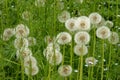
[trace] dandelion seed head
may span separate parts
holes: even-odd
[[[119,36],[117,32],[111,32],[111,34],[109,38],[108,37],[108,41],[112,44],[117,44],[119,41]]]
[[[72,72],[72,67],[69,65],[63,65],[58,68],[58,72],[61,76],[65,77],[70,75]]]
[[[27,40],[28,38],[28,42],[29,46],[36,45],[36,39],[33,37],[28,37]]]
[[[95,66],[97,62],[97,60],[93,57],[88,57],[88,59],[87,57],[85,61],[86,65],[91,66]]]
[[[57,42],[62,45],[67,44],[71,42],[72,38],[70,34],[66,32],[62,32],[58,34],[56,40],[57,38]]]
[[[113,27],[114,23],[113,25],[113,22],[108,20],[108,21],[105,22],[105,26],[109,27],[109,28]]]
[[[25,20],[29,20],[31,16],[30,12],[28,11],[24,11],[22,14],[22,18]]]
[[[103,39],[107,39],[110,35],[111,33],[109,28],[105,26],[101,26],[103,27],[99,27],[96,31],[96,36],[99,38]]]
[[[83,56],[87,54],[88,52],[88,50],[86,46],[84,45],[77,44],[74,48],[74,53],[79,56],[83,55]]]
[[[80,16],[82,17],[77,18],[75,25],[76,26],[78,30],[89,30],[90,28],[90,19],[89,18],[85,16]]]
[[[46,0],[35,0],[35,6],[38,7],[44,7],[45,5]]]
[[[98,24],[101,20],[102,18],[100,14],[96,12],[94,12],[90,14],[89,17],[91,23],[94,24]]]
[[[90,36],[87,32],[83,31],[79,32],[76,33],[74,38],[75,42],[75,43],[80,44],[88,44],[90,40]]]

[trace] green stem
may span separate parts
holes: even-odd
[[[65,44],[63,47],[63,55],[62,66],[64,64],[65,52]]]
[[[80,62],[80,80],[82,80],[83,73],[82,75],[83,71],[83,55],[81,55],[80,59],[81,57]]]
[[[102,60],[101,69],[102,67],[101,74],[101,80],[103,80],[103,76],[104,68],[104,39],[102,42],[102,58],[101,62]]]

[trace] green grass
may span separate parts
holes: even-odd
[[[21,62],[17,60],[15,54],[16,54],[16,50],[13,45],[15,37],[13,37],[8,41],[3,41],[0,37],[0,80],[42,80],[40,79],[47,80],[64,80],[64,79],[64,78],[59,75],[57,71],[58,66],[50,66],[49,64],[43,55],[43,51],[46,47],[47,45],[44,40],[45,36],[49,35],[52,37],[56,36],[59,32],[67,31],[68,32],[64,24],[59,22],[57,17],[59,13],[65,10],[69,11],[72,17],[77,17],[83,15],[87,16],[91,13],[93,12],[97,12],[101,14],[105,19],[105,20],[109,20],[113,21],[115,27],[111,28],[111,31],[117,31],[120,37],[120,30],[118,29],[120,26],[120,17],[117,17],[118,13],[120,16],[120,0],[83,0],[83,3],[78,3],[74,0],[63,0],[64,4],[64,8],[62,11],[58,6],[56,2],[60,0],[46,0],[45,6],[43,7],[37,7],[33,4],[35,0],[0,0],[0,35],[2,35],[5,28],[15,28],[18,24],[22,23],[28,26],[30,30],[30,34],[29,36],[35,37],[37,41],[36,45],[30,47],[33,53],[33,55],[37,60],[37,64],[39,68],[39,73],[36,75],[32,77],[28,78],[28,76],[24,74],[24,72],[22,68],[21,67]],[[89,44],[89,51],[87,55],[83,57],[83,59],[79,58],[79,57],[73,54],[73,50],[72,50],[75,44],[73,40],[70,45],[61,46],[61,51],[64,55],[64,64],[68,64],[72,65],[73,70],[72,75],[66,78],[65,79],[67,80],[77,80],[77,76],[79,80],[120,80],[120,45],[113,45],[111,44],[106,40],[103,41],[94,36],[94,30],[90,30],[91,39],[92,39]],[[93,67],[85,67],[85,58],[90,56],[94,56],[98,61],[98,63]],[[29,21],[23,20],[21,16],[23,11],[28,11],[31,13],[31,17]],[[79,73],[74,72],[74,70],[78,68],[82,69],[82,72],[77,72]],[[110,68],[106,71],[104,71],[105,68]],[[102,61],[103,57],[106,61],[104,62]],[[106,46],[103,45],[106,44]]]

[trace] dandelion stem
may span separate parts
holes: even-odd
[[[80,62],[80,80],[82,80],[82,78],[83,74],[82,76],[83,70],[83,55],[81,55],[80,59],[81,57]]]
[[[101,69],[102,67],[101,74],[101,80],[103,80],[103,76],[104,68],[104,39],[102,42],[102,60]]]
[[[63,57],[62,66],[64,64],[65,52],[65,44],[63,47]]]
[[[70,55],[70,64],[72,68],[72,64],[73,56],[73,45],[71,41],[71,45],[70,52],[71,50]],[[72,77],[70,74],[70,80],[71,80],[71,76]]]

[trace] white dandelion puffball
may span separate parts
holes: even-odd
[[[58,9],[63,10],[64,8],[64,2],[62,1],[57,1],[57,7]]]
[[[95,66],[97,62],[97,60],[93,57],[88,57],[88,59],[87,57],[85,61],[86,65],[91,66]]]
[[[74,52],[77,56],[81,56],[82,55],[83,56],[87,54],[88,53],[88,49],[87,46],[78,44],[74,47]]]
[[[105,25],[105,19],[103,17],[100,22],[97,24],[96,23],[96,27],[100,27]]]
[[[15,30],[15,32],[16,38],[20,38],[27,37],[29,34],[29,28],[26,26],[22,24],[21,24],[17,25],[17,26]]]
[[[36,45],[36,39],[33,37],[28,37],[27,40],[28,38],[28,42],[29,46]]]
[[[77,19],[75,24],[78,30],[89,30],[90,28],[90,19],[89,18],[85,16],[82,16],[78,18]]]
[[[53,42],[53,39],[48,35],[49,36],[45,36],[44,41],[45,39],[45,43],[49,44]]]
[[[109,28],[105,26],[104,26],[97,28],[96,32],[96,36],[99,38],[103,39],[107,39],[110,35],[110,33],[111,33]]]
[[[28,75],[32,75],[32,76],[36,75],[39,71],[39,70],[38,66],[33,66],[30,68],[25,68],[25,74]]]
[[[19,50],[19,49],[23,48],[28,47],[28,40],[25,38],[16,38],[14,42],[14,47]]]
[[[89,32],[81,31],[76,33],[74,38],[75,42],[75,43],[80,44],[88,44],[90,40],[90,35],[87,33]]]
[[[109,38],[108,37],[108,41],[112,44],[117,44],[119,41],[119,37],[118,33],[114,32],[111,32],[111,34]]]
[[[72,38],[70,34],[66,32],[62,32],[58,34],[56,40],[57,38],[57,42],[62,45],[67,44],[71,42]]]
[[[76,25],[75,24],[76,20],[72,18],[68,19],[65,23],[65,27],[70,31],[76,31],[77,29]]]
[[[46,56],[46,58],[51,65],[59,65],[62,61],[62,55],[60,51],[54,50],[56,51],[50,51]]]
[[[101,15],[99,13],[95,12],[94,12],[90,14],[89,17],[91,23],[94,24],[98,24],[102,19]]]
[[[36,66],[37,65],[37,61],[36,61],[35,57],[31,56],[28,56],[24,58],[24,67]]]
[[[58,69],[58,73],[62,76],[64,77],[69,76],[72,72],[72,67],[69,65],[61,65]]]
[[[52,51],[56,49],[56,50],[60,51],[60,45],[56,43],[52,43],[48,44],[47,48],[51,48]]]
[[[12,28],[6,28],[3,33],[3,36],[2,37],[4,41],[8,41],[15,33],[15,30]]]
[[[105,22],[105,26],[109,27],[109,28],[113,27],[114,23],[113,25],[113,22],[108,20],[108,21]]]
[[[31,16],[29,11],[24,11],[22,14],[22,18],[25,20],[29,20]]]
[[[38,7],[44,7],[45,5],[46,0],[35,0],[35,6]]]
[[[17,50],[16,54],[17,58],[18,60],[20,56],[24,58],[28,56],[31,56],[32,55],[32,51],[28,48],[24,48],[20,50]]]
[[[68,11],[65,11],[61,12],[58,16],[58,20],[62,23],[66,22],[69,18],[70,20],[70,13]]]

